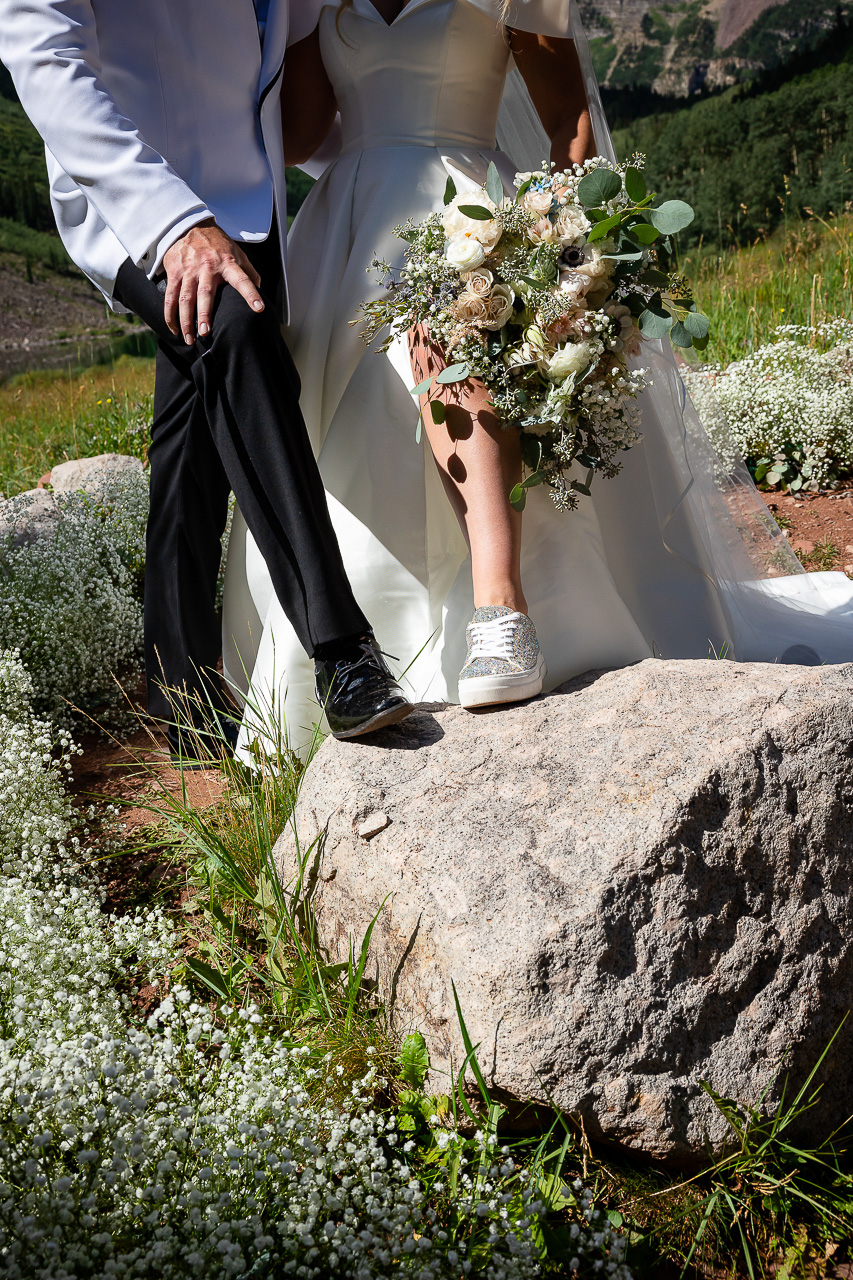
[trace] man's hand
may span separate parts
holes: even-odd
[[[196,226],[169,248],[162,261],[168,278],[164,304],[166,324],[175,335],[182,334],[188,345],[194,345],[196,330],[201,337],[207,336],[211,329],[213,301],[221,283],[229,284],[241,293],[249,307],[258,313],[264,310],[264,304],[258,291],[260,277],[239,245],[223,232],[211,219]]]

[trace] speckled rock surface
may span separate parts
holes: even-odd
[[[438,1071],[464,1057],[453,1005],[452,978],[489,1084],[511,1099],[554,1101],[583,1116],[590,1133],[655,1156],[686,1163],[725,1136],[725,1125],[699,1086],[704,1079],[725,1095],[753,1103],[780,1068],[801,1082],[853,1002],[853,667],[806,668],[724,662],[648,660],[624,671],[590,674],[528,705],[472,715],[457,707],[422,709],[410,721],[371,739],[346,743],[328,739],[307,772],[294,822],[303,851],[325,829],[305,872],[314,889],[322,937],[333,953],[344,957],[351,932],[358,940],[388,894],[373,940],[384,989],[400,1025],[422,1029]],[[853,1110],[853,1047],[842,1033],[827,1062],[820,1105],[808,1117],[810,1133],[838,1122]],[[297,864],[292,828],[275,846],[281,876],[291,882]],[[377,812],[389,821],[367,839],[358,830]]]
[[[50,484],[56,493],[79,490],[96,493],[105,480],[117,478],[126,473],[143,471],[143,464],[141,460],[133,456],[114,453],[108,453],[89,458],[75,459],[59,464],[53,468],[50,474]]]

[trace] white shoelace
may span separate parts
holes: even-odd
[[[510,615],[503,615],[485,622],[472,622],[469,626],[469,638],[471,646],[470,661],[480,658],[495,658],[517,663],[512,648],[515,632],[523,620],[521,614],[515,613]]]

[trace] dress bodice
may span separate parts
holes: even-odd
[[[505,29],[488,13],[463,0],[410,0],[394,23],[387,24],[369,0],[355,0],[336,26],[336,6],[326,6],[320,20],[320,37],[323,60],[334,89],[341,116],[345,152],[380,146],[440,146],[493,149],[498,116],[510,55]]]

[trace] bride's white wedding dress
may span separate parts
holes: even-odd
[[[456,679],[465,657],[465,628],[473,609],[469,556],[426,443],[415,443],[417,415],[407,355],[398,347],[387,358],[366,349],[356,324],[361,302],[381,287],[367,271],[375,257],[402,265],[402,247],[393,227],[441,208],[449,173],[459,188],[481,184],[494,160],[509,191],[516,168],[538,166],[548,150],[531,157],[530,105],[515,72],[506,87],[511,58],[494,0],[412,0],[389,26],[368,0],[355,0],[336,31],[334,2],[321,10],[321,52],[340,107],[344,150],[313,188],[292,228],[288,272],[292,322],[286,336],[302,379],[302,405],[353,588],[383,647],[406,669],[406,689],[415,700],[456,700]],[[695,418],[668,348],[649,343],[640,362],[653,365],[655,390],[643,394],[643,442],[626,455],[624,470],[615,480],[598,480],[574,513],[558,513],[543,486],[531,491],[524,516],[523,582],[549,672],[550,688],[588,669],[622,666],[650,656],[707,658],[711,651],[745,660],[842,661],[853,659],[853,595],[844,574],[804,574],[741,467],[722,467]],[[312,666],[277,603],[263,562],[237,512],[229,548],[224,609],[225,670],[233,685],[249,697],[242,742],[254,734],[252,707],[265,706],[284,716],[293,745],[303,744],[318,717]],[[548,34],[568,35],[571,0],[515,0],[511,25]],[[494,148],[503,98],[503,133],[516,153],[511,158]],[[596,141],[600,153],[611,145],[599,122]]]

